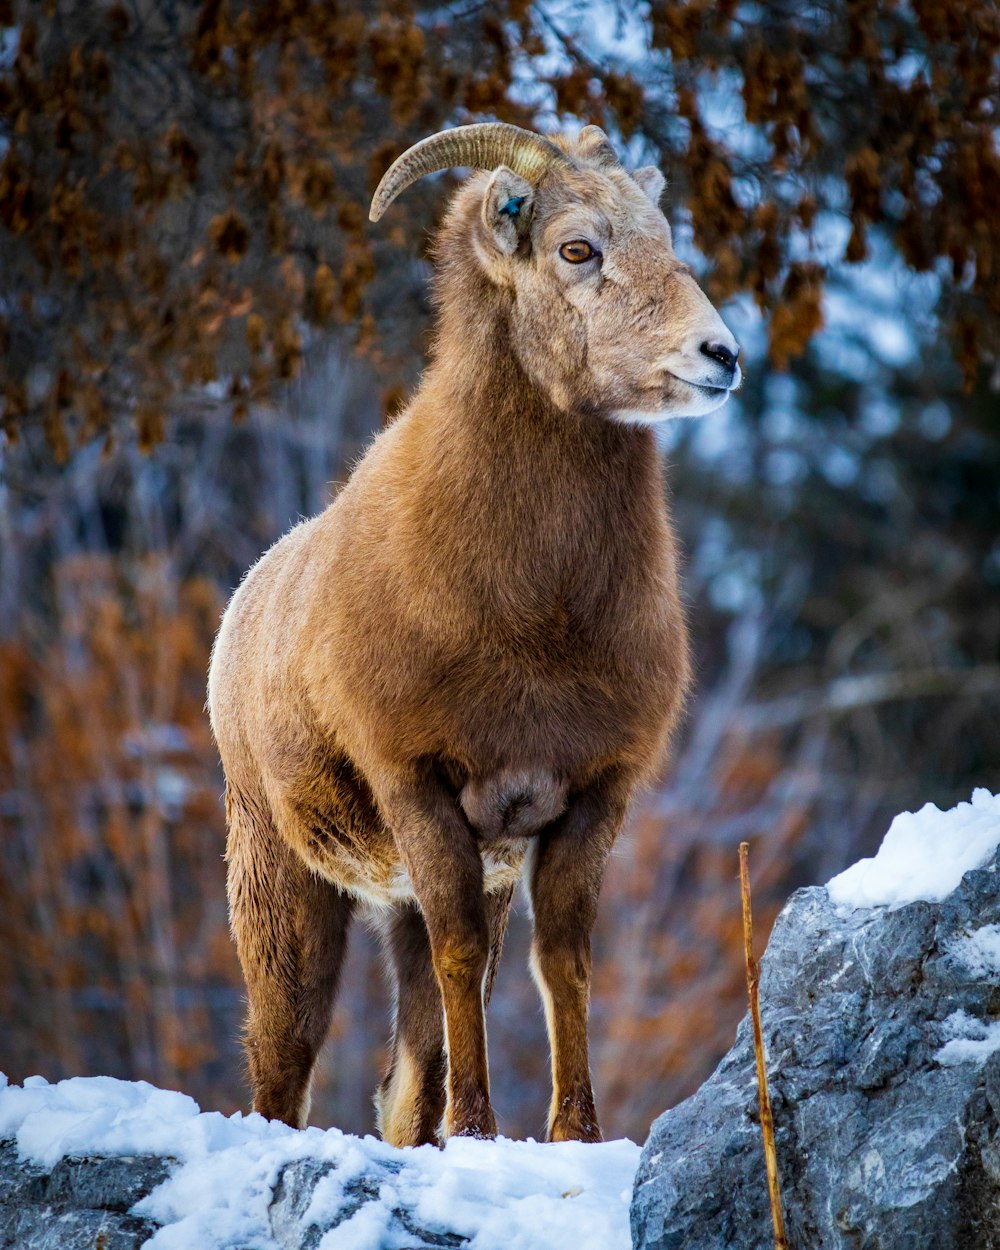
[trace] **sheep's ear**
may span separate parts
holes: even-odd
[[[666,185],[666,181],[663,175],[656,166],[651,165],[640,168],[634,172],[633,178],[650,201],[658,207],[661,197]]]
[[[482,219],[488,235],[505,256],[512,256],[528,232],[534,200],[534,191],[532,185],[506,166],[500,166],[492,175],[486,188],[482,204]]]

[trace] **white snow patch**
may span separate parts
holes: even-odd
[[[905,812],[895,817],[875,857],[862,859],[826,883],[832,902],[842,908],[898,907],[919,900],[940,902],[958,886],[965,872],[981,867],[1000,844],[1000,798],[981,788],[973,792],[971,803],[961,803],[944,813],[931,802],[915,813]]]
[[[1000,925],[994,924],[980,927],[969,934],[959,938],[951,945],[951,951],[976,977],[987,978],[1000,974]]]
[[[951,1035],[951,1039],[935,1053],[935,1059],[943,1066],[954,1066],[967,1061],[981,1065],[991,1055],[1000,1049],[1000,1021],[988,1023],[971,1016],[962,1009],[951,1014],[943,1023],[945,1036]]]
[[[398,1150],[371,1137],[357,1138],[334,1129],[297,1131],[255,1115],[202,1113],[190,1097],[139,1082],[126,1082],[107,1077],[73,1078],[51,1085],[39,1076],[12,1087],[0,1073],[0,1139],[15,1139],[20,1153],[50,1168],[65,1154],[159,1154],[178,1159],[180,1167],[133,1210],[165,1225],[146,1243],[148,1250],[234,1250],[238,1247],[275,1250],[267,1218],[272,1189],[283,1164],[305,1157],[334,1162],[337,1169],[317,1185],[308,1214],[316,1221],[337,1210],[344,1185],[367,1172],[383,1179],[378,1199],[365,1203],[350,1220],[323,1236],[321,1250],[393,1250],[414,1243],[393,1215],[393,1206],[404,1205],[425,1227],[456,1232],[470,1238],[470,1250],[626,1250],[630,1246],[629,1201],[641,1149],[626,1139],[601,1144],[450,1140],[442,1151],[430,1146]]]

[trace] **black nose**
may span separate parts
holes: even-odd
[[[723,343],[707,341],[701,344],[700,351],[707,357],[720,363],[732,373],[735,369],[739,352],[738,347],[735,352]]]

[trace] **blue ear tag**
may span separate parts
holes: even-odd
[[[515,196],[510,198],[499,210],[499,215],[514,217],[518,215],[522,205],[527,197],[524,196]]]

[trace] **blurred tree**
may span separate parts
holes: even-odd
[[[181,1084],[214,1107],[242,1101],[234,1038],[241,990],[223,922],[221,778],[202,712],[203,681],[219,606],[244,570],[301,513],[312,513],[416,373],[428,322],[424,239],[446,200],[439,183],[419,182],[381,227],[367,226],[368,195],[388,162],[411,141],[446,125],[492,116],[544,129],[598,122],[635,163],[656,158],[668,174],[675,236],[744,341],[748,378],[740,396],[713,418],[666,429],[702,687],[668,787],[642,810],[609,875],[596,943],[595,1060],[610,1130],[642,1136],[651,1115],[694,1088],[727,1044],[743,1003],[734,846],[753,839],[762,930],[791,887],[822,879],[868,850],[899,807],[967,798],[970,784],[1000,784],[1000,416],[998,412],[1000,12],[993,0],[829,0],[822,4],[688,0],[594,7],[579,0],[374,4],[351,0],[0,0],[0,760],[0,827],[11,870],[0,882],[0,1007],[8,1022],[0,1064],[13,1076],[99,1071]],[[316,1119],[365,1130],[385,1026],[372,946],[360,935],[333,1028],[341,1046],[320,1072]],[[502,973],[490,1012],[494,1075],[507,1132],[537,1132],[547,1076],[544,1030],[523,965]],[[527,926],[516,917],[507,953],[524,957]]]
[[[769,350],[779,368],[800,352],[822,322],[821,295],[831,260],[855,263],[868,258],[871,227],[880,227],[912,270],[938,272],[944,288],[942,314],[970,386],[981,360],[996,361],[1000,350],[1000,228],[987,207],[1000,190],[997,101],[1000,96],[1000,11],[992,0],[918,0],[914,4],[853,0],[808,5],[707,3],[702,0],[653,0],[650,21],[655,70],[654,108],[637,119],[658,141],[680,174],[698,245],[714,266],[711,288],[721,297],[749,288],[770,313]],[[824,208],[846,215],[851,227],[841,254],[830,257],[819,227]],[[725,84],[727,101],[721,112],[716,84]],[[742,96],[742,119],[731,106],[737,92]]]
[[[852,263],[868,256],[870,229],[881,227],[910,267],[940,273],[943,319],[967,378],[1000,353],[1000,173],[995,111],[1000,92],[1000,14],[993,0],[934,0],[910,5],[841,0],[822,5],[654,0],[639,32],[639,55],[609,54],[608,17],[576,4],[375,4],[310,0],[132,0],[51,0],[44,5],[3,0],[4,55],[0,64],[0,343],[4,427],[12,437],[27,420],[40,419],[58,459],[130,412],[145,447],[160,441],[170,402],[201,389],[229,399],[236,415],[297,371],[305,339],[329,326],[350,326],[356,344],[380,357],[415,345],[419,287],[398,281],[441,200],[423,188],[384,232],[370,232],[365,213],[372,185],[393,155],[422,134],[483,113],[530,125],[539,97],[525,82],[542,79],[560,117],[597,122],[656,150],[693,222],[696,245],[711,259],[710,290],[719,299],[750,290],[769,315],[770,355],[779,367],[801,352],[822,321],[822,293],[831,258],[817,226],[828,208],[851,222],[842,257]],[[616,13],[620,31],[637,20],[625,5]]]
[[[255,405],[240,426],[218,407],[185,422],[153,457],[124,442],[104,455],[96,444],[78,452],[54,479],[48,462],[32,463],[30,436],[18,449],[19,472],[12,487],[0,479],[0,833],[8,870],[0,876],[0,1069],[16,1080],[39,1070],[52,1077],[105,1072],[186,1089],[207,1106],[232,1110],[243,1102],[239,1034],[242,1012],[241,978],[226,924],[222,775],[204,708],[209,651],[229,589],[266,544],[303,512],[320,508],[343,458],[355,452],[380,417],[372,380],[359,365],[309,359],[279,415]],[[318,1084],[319,1114],[362,1130],[370,1128],[371,1095],[386,1029],[385,1005],[378,993],[378,954],[358,931],[349,963],[351,984],[333,1023],[341,1044]]]
[[[367,226],[368,190],[398,150],[444,124],[455,110],[486,110],[526,123],[530,113],[507,97],[512,75],[508,22],[517,4],[419,18],[408,6],[281,2],[235,4],[217,0],[142,0],[134,4],[62,0],[0,7],[8,45],[0,77],[0,339],[4,427],[12,437],[28,419],[41,419],[57,459],[130,413],[146,448],[162,440],[167,409],[182,393],[227,397],[235,415],[297,372],[305,340],[318,331],[350,324],[356,344],[379,357],[404,341],[411,354],[419,338],[422,294],[395,253],[415,250],[430,217],[428,190],[414,194],[405,217],[374,240]]]

